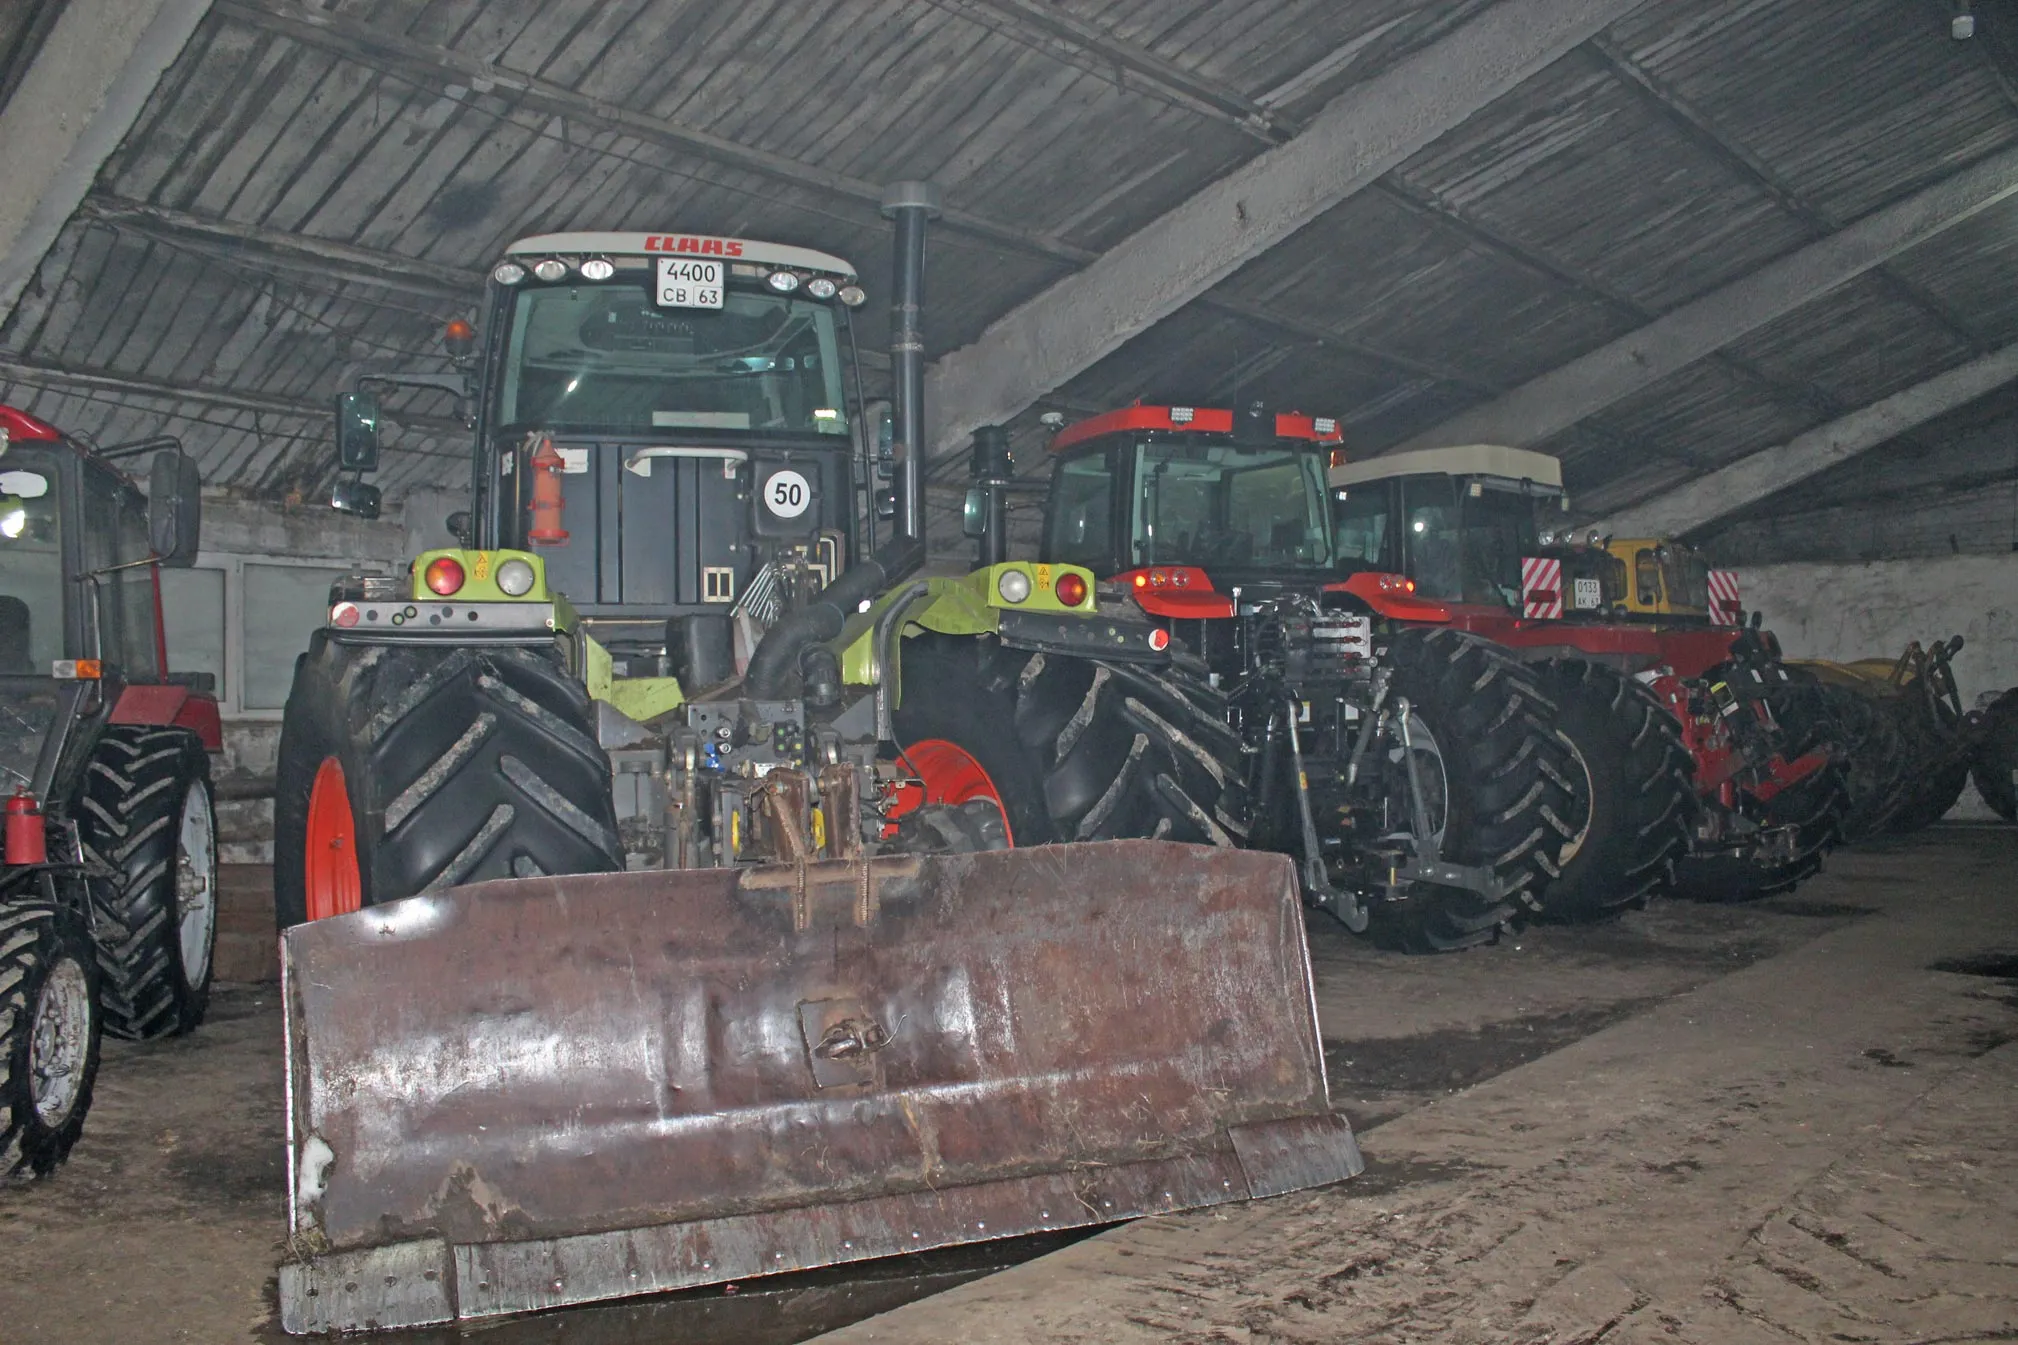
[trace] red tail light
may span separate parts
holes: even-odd
[[[1077,607],[1084,603],[1088,593],[1088,587],[1084,579],[1077,574],[1068,572],[1060,576],[1056,582],[1054,591],[1059,601],[1067,607]]]
[[[443,597],[453,596],[464,585],[466,576],[463,566],[451,557],[442,556],[429,563],[424,574],[425,583],[432,592]]]

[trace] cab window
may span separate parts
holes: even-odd
[[[92,462],[83,473],[85,517],[93,523],[84,530],[85,567],[96,575],[99,657],[120,669],[129,681],[147,682],[160,677],[155,634],[155,591],[153,566],[139,563],[151,556],[144,499],[109,471]]]
[[[1111,451],[1083,454],[1060,463],[1054,475],[1044,554],[1049,561],[1083,566],[1103,575],[1113,570],[1113,476]]]
[[[1390,489],[1388,483],[1372,482],[1334,492],[1333,523],[1337,558],[1342,568],[1348,570],[1391,570],[1396,567],[1389,557]]]

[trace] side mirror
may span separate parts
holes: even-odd
[[[977,487],[967,490],[963,505],[963,532],[966,537],[978,539],[986,535],[988,519],[988,504],[986,491]]]
[[[379,488],[354,478],[349,480],[341,479],[333,487],[330,503],[331,507],[340,512],[367,520],[378,519],[381,510],[382,494]]]
[[[148,521],[150,547],[160,564],[174,569],[193,566],[199,546],[201,506],[200,495],[200,474],[195,460],[177,450],[157,454],[152,461],[149,486]]]
[[[343,471],[366,472],[377,470],[379,463],[379,408],[376,395],[368,392],[344,392],[336,400],[336,431],[339,465]]]

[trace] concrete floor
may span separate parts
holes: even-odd
[[[1455,958],[1381,956],[1322,923],[1312,936],[1335,1098],[1361,1128],[1369,1173],[1336,1190],[1122,1227],[980,1280],[973,1261],[906,1262],[878,1280],[828,1277],[533,1319],[467,1336],[488,1345],[794,1340],[949,1284],[950,1290],[840,1330],[835,1341],[1543,1341],[1985,1340],[2018,1337],[2018,1184],[1999,1159],[2018,1144],[2018,979],[2018,830],[1953,827],[1881,851],[1844,854],[1797,895],[1739,909],[1669,904],[1599,929],[1537,931]],[[211,1019],[194,1037],[141,1047],[109,1043],[89,1128],[70,1164],[50,1181],[0,1189],[0,1242],[13,1252],[0,1287],[0,1342],[274,1341],[272,1273],[283,1227],[278,1011],[272,986],[232,985],[217,993]],[[1984,959],[2006,978],[1928,969]]]

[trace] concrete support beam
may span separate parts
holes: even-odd
[[[1504,0],[1449,35],[1331,101],[1300,135],[1250,161],[1127,238],[1076,275],[1060,281],[995,322],[972,344],[943,358],[930,375],[928,402],[935,455],[955,450],[978,425],[1005,421],[1213,286],[1639,4],[1637,0]]]
[[[173,63],[210,7],[211,0],[70,0],[1,114],[0,120],[0,262],[0,320],[4,320],[105,162],[129,132],[164,71]]]
[[[1793,438],[1785,444],[1750,455],[1648,501],[1611,515],[1606,530],[1624,536],[1667,536],[1683,534],[1702,527],[1987,394],[2018,377],[2018,343],[2004,347]]]
[[[1397,447],[1413,448],[1480,442],[1532,446],[1724,347],[1905,251],[2018,193],[2018,150],[1992,156],[1838,230],[1470,411],[1458,415]]]

